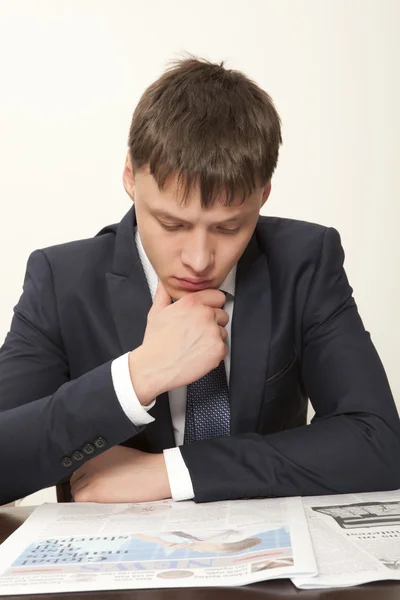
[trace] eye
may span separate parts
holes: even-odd
[[[238,232],[239,232],[240,228],[239,227],[234,229],[229,229],[220,227],[219,230],[223,233],[230,234],[234,234]]]
[[[175,231],[181,228],[181,227],[180,223],[179,225],[169,226],[161,222],[159,222],[160,224],[165,230],[170,231]]]

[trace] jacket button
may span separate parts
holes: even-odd
[[[94,453],[95,449],[95,448],[92,444],[88,443],[84,445],[82,449],[83,451],[86,455],[90,455]]]
[[[107,444],[107,442],[103,437],[99,436],[99,437],[95,439],[93,443],[96,448],[100,449],[106,446]]]
[[[84,458],[84,454],[81,451],[77,450],[72,454],[72,458],[76,461],[80,461]]]
[[[66,468],[68,468],[72,466],[73,462],[71,458],[67,456],[65,456],[62,460],[62,465]]]

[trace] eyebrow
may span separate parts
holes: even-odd
[[[186,224],[191,224],[191,223],[185,220],[180,217],[170,214],[168,212],[161,210],[152,210],[153,214],[157,217],[167,218],[172,220],[179,221]],[[223,220],[219,221],[219,223],[224,224],[237,222],[243,214],[238,214]]]

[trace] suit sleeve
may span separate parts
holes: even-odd
[[[338,232],[333,228],[327,228],[322,244],[321,253],[310,282],[303,312],[302,327],[301,370],[302,381],[316,413],[311,424],[264,436],[256,433],[204,441],[181,447],[182,455],[192,478],[196,502],[237,498],[315,495],[396,489],[400,487],[400,430],[399,419],[385,371],[368,332],[364,328],[343,267],[344,253]]]
[[[41,250],[36,250],[30,255],[27,265],[22,294],[15,308],[11,326],[0,352],[0,505],[22,497],[39,489],[53,484],[69,475],[87,460],[104,450],[129,438],[141,430],[128,419],[120,406],[113,386],[110,360],[76,379],[70,380],[69,366],[60,331],[51,268],[45,253]]]

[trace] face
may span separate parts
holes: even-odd
[[[182,193],[178,188],[176,176],[168,178],[162,192],[146,166],[134,175],[128,155],[123,177],[125,189],[135,203],[138,230],[145,251],[160,280],[172,298],[177,300],[187,294],[201,289],[210,288],[217,289],[237,262],[247,246],[255,227],[260,209],[267,199],[271,188],[270,182],[266,187],[257,189],[243,204],[240,197],[236,197],[232,206],[224,206],[220,198],[216,198],[214,205],[206,209],[201,206],[199,188],[193,188],[185,204],[181,203]]]

